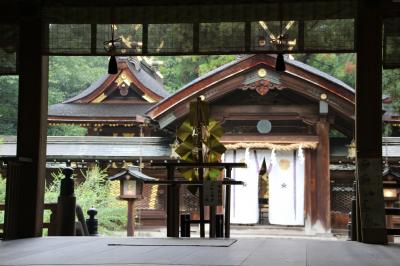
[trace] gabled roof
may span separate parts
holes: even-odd
[[[60,104],[49,106],[48,115],[48,121],[55,122],[102,121],[115,120],[129,122],[136,121],[137,116],[143,116],[147,109],[164,98],[169,96],[168,92],[164,90],[162,78],[158,73],[147,61],[140,57],[117,57],[119,73],[115,75],[106,74],[87,88],[77,95]],[[120,95],[119,99],[115,99],[113,95],[122,89],[126,90],[125,96]]]
[[[328,103],[332,109],[343,115],[346,119],[353,120],[354,116],[355,90],[351,87],[339,80],[299,61],[286,59],[286,71],[281,73],[275,71],[275,65],[276,57],[272,55],[262,54],[244,56],[220,67],[194,80],[183,87],[172,95],[153,106],[147,113],[152,119],[159,121],[163,119],[163,126],[167,125],[182,116],[188,111],[186,107],[189,102],[194,100],[198,95],[205,95],[207,100],[212,101],[219,97],[241,87],[246,81],[248,75],[261,68],[266,69],[271,74],[271,78],[278,82],[280,87],[289,89],[294,91],[316,101],[320,101],[320,94],[325,93],[328,97]]]
[[[105,91],[107,88],[123,74],[129,74],[128,78],[131,78],[134,85],[145,94],[147,94],[157,102],[162,99],[170,95],[165,89],[164,91],[162,79],[156,71],[144,60],[139,60],[138,57],[134,58],[122,57],[117,57],[119,73],[115,75],[106,74],[97,81],[92,84],[86,89],[74,97],[65,101],[64,103],[89,103],[91,99],[95,98]]]

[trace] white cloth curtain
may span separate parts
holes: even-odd
[[[276,161],[271,163],[272,164],[269,176],[269,221],[271,224],[286,225],[304,225],[304,163],[299,160],[295,151],[279,151],[275,153],[276,155]]]
[[[271,224],[286,225],[304,225],[304,163],[298,159],[296,151],[275,151],[276,160],[271,161],[271,150],[261,149],[251,149],[247,151],[243,149],[225,151],[224,162],[247,162],[248,168],[237,168],[232,170],[232,179],[239,180],[245,182],[245,186],[236,185],[232,186],[231,205],[231,222],[237,224],[253,224],[258,223],[259,215],[258,197],[259,181],[259,172],[264,157],[269,171],[269,219]]]
[[[239,180],[245,182],[245,186],[236,185],[232,186],[231,193],[232,191],[231,200],[231,223],[238,224],[253,224],[258,223],[258,178],[257,167],[254,159],[254,155],[250,152],[250,159],[248,163],[248,168],[234,168],[232,171],[232,179]],[[228,150],[225,154],[225,162],[245,162],[246,153],[245,149],[239,149],[237,150]]]

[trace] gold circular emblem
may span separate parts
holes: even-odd
[[[283,159],[279,160],[279,166],[281,170],[288,170],[290,166],[290,161],[286,159]]]
[[[320,99],[322,100],[326,100],[328,96],[326,95],[328,94],[323,93],[321,94],[320,95]]]
[[[266,69],[262,68],[260,68],[257,72],[258,76],[262,78],[266,76],[267,74],[267,73]]]

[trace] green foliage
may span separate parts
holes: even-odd
[[[400,111],[400,69],[388,69],[383,71],[383,94],[388,95],[390,95],[394,102],[394,106],[397,111]]]
[[[171,56],[157,57],[157,60],[163,61],[164,64],[160,66],[160,71],[164,78],[164,88],[170,92],[174,92],[176,91],[189,82],[210,71],[216,68],[234,60],[236,56],[232,55],[213,55],[211,56],[183,56],[175,57]]]
[[[101,169],[97,166],[96,166],[84,172],[83,171],[84,181],[75,185],[75,195],[78,203],[83,209],[84,213],[93,206],[98,210],[99,230],[99,234],[111,234],[115,231],[121,231],[125,230],[127,217],[126,216],[126,209],[125,205],[121,205],[121,202],[116,199],[116,196],[112,189],[112,184],[107,178],[107,173],[106,169]],[[54,179],[52,183],[46,185],[45,202],[56,202],[59,194],[61,180],[64,176],[60,170],[58,173],[52,175],[53,179]],[[45,219],[49,219],[46,216]]]
[[[86,57],[82,56],[72,57],[52,56],[49,61],[49,97],[48,101],[49,105],[53,104],[60,103],[78,94],[83,90],[90,86],[93,82],[97,80],[107,72],[107,57]]]
[[[51,136],[83,136],[87,135],[87,128],[82,127],[75,125],[60,125],[56,126],[49,126],[48,131],[48,135]]]
[[[1,173],[0,175],[0,204],[4,204],[5,203],[6,187],[6,179],[2,177]]]
[[[0,76],[0,135],[16,135],[17,124],[18,102],[18,76]]]
[[[107,65],[107,57],[85,57],[81,56],[75,57],[70,57],[52,56],[49,61],[49,93],[48,104],[50,105],[63,102],[64,101],[75,96],[88,87],[106,73]],[[81,136],[87,134],[87,129],[77,126],[70,125],[66,126],[62,125],[60,126],[50,126],[48,130],[48,135],[61,136]]]
[[[295,59],[314,67],[342,81],[348,85],[354,88],[355,86],[356,64],[356,54],[298,54],[293,55]]]

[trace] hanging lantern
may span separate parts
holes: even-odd
[[[111,39],[103,43],[105,51],[110,55],[110,57],[108,67],[108,74],[117,74],[118,72],[118,66],[116,56],[115,57],[117,47],[120,45],[121,39],[121,38],[116,39],[114,38],[115,30],[116,25],[111,24]]]
[[[108,69],[108,74],[117,74],[118,72],[118,68],[117,61],[115,55],[111,55],[109,60]]]
[[[284,57],[282,53],[279,53],[277,56],[275,67],[275,70],[279,72],[284,72],[286,69],[285,64]]]

